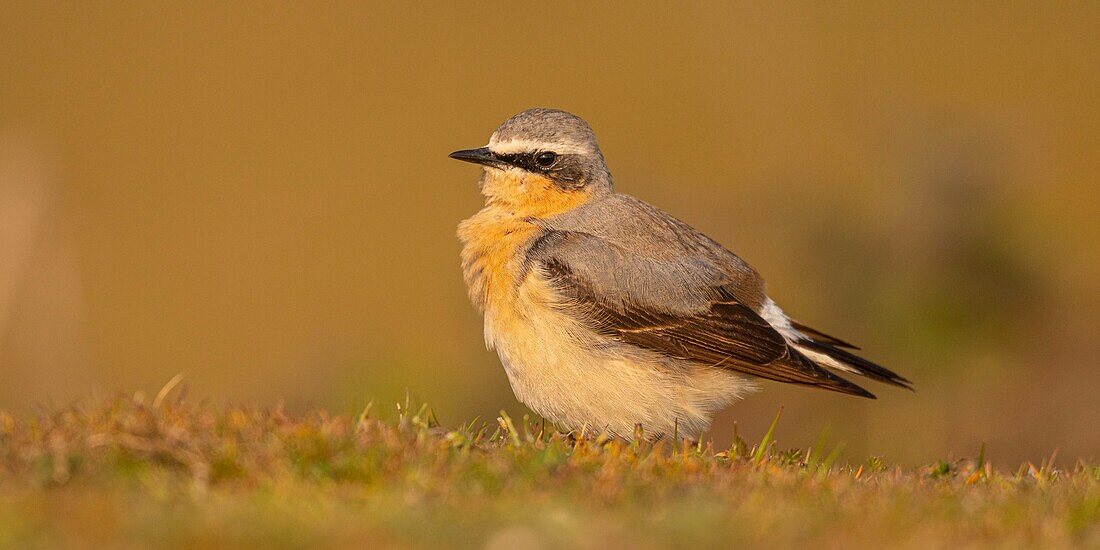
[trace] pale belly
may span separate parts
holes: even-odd
[[[491,306],[485,310],[486,340],[499,354],[516,397],[537,413],[569,430],[586,430],[590,433],[606,432],[630,439],[639,423],[647,439],[678,432],[681,436],[694,436],[707,429],[714,413],[753,390],[752,381],[724,369],[688,364],[663,357],[598,335],[549,305],[545,286],[532,277],[523,282],[511,303]]]

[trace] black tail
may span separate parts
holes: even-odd
[[[801,340],[795,344],[805,349],[823,354],[849,367],[857,373],[874,380],[915,391],[909,380],[888,369],[829,343],[812,340]]]
[[[837,347],[859,350],[860,348],[841,339],[828,335],[810,327],[801,324],[795,321],[791,320],[791,325],[797,330],[809,336],[814,342],[828,344]]]

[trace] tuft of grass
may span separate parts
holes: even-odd
[[[771,424],[753,454],[752,459],[753,463],[759,464],[763,461],[765,457],[769,456],[769,448],[773,440],[775,431],[782,413],[782,408],[777,413]]]
[[[776,444],[780,414],[752,449],[735,430],[732,447],[716,452],[709,442],[669,440],[624,442],[597,433],[561,434],[542,421],[502,414],[491,422],[475,420],[450,430],[440,426],[431,408],[404,400],[389,420],[378,417],[372,405],[351,415],[317,411],[294,415],[283,410],[193,403],[171,398],[171,387],[149,400],[138,396],[93,400],[20,417],[0,412],[0,547],[132,546],[415,547],[626,546],[644,548],[675,546],[916,546],[1100,547],[1100,466],[1085,463],[1059,470],[1052,459],[1008,473],[992,468],[983,445],[976,460],[941,461],[911,472],[890,466],[878,456],[856,465],[838,463],[841,445],[828,446],[825,435],[812,449],[782,449]]]

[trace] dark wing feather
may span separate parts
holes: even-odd
[[[788,345],[784,338],[752,309],[734,299],[732,290],[721,284],[693,289],[691,295],[704,298],[686,309],[679,304],[647,303],[647,286],[670,283],[652,274],[670,272],[651,262],[626,254],[618,255],[609,250],[608,243],[590,235],[554,231],[547,234],[534,243],[528,255],[528,262],[535,265],[565,299],[562,306],[581,318],[593,329],[616,340],[671,357],[724,368],[777,381],[813,386],[859,396],[874,398],[871,393],[821,367]],[[589,266],[572,265],[583,258],[586,246],[597,253],[603,269],[611,269],[620,282],[635,279],[624,289],[625,282],[613,289],[607,288],[609,281],[595,279]]]

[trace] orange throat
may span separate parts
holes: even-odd
[[[535,174],[514,171],[486,170],[481,181],[481,189],[486,198],[486,207],[459,225],[458,236],[463,245],[461,256],[463,273],[470,299],[483,312],[493,304],[509,303],[520,281],[515,280],[522,271],[522,258],[520,253],[539,230],[537,220],[566,212],[587,203],[594,195],[591,189],[564,190],[549,179]]]

